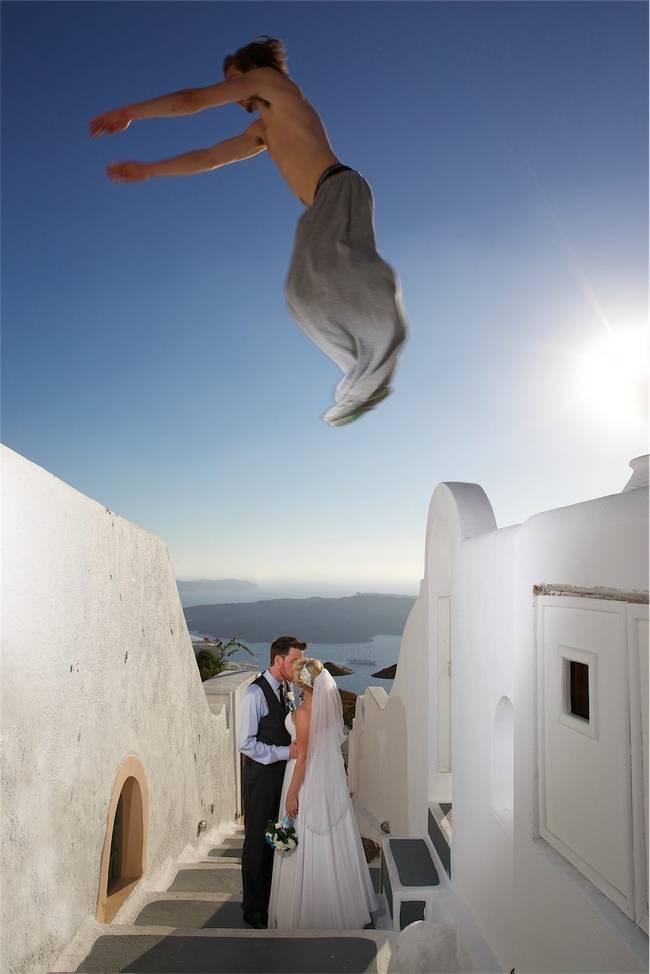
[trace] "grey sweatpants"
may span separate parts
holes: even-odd
[[[390,381],[407,331],[399,281],[395,272],[380,256],[376,247],[373,216],[374,205],[371,187],[358,172],[351,170],[337,173],[322,183],[313,202],[298,222],[292,259],[286,282],[286,293],[288,308],[306,334],[337,364],[344,374],[336,389],[336,402],[362,402]]]

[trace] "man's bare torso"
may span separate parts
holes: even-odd
[[[328,136],[322,121],[296,84],[279,72],[264,71],[264,80],[260,87],[261,94],[243,104],[247,111],[259,111],[261,117],[247,130],[264,145],[294,194],[307,206],[311,205],[318,180],[325,169],[340,162],[331,147]],[[228,78],[237,76],[238,72],[232,70],[227,73]],[[248,72],[249,77],[257,72]]]

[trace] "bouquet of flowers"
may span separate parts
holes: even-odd
[[[287,816],[280,822],[273,822],[273,820],[269,820],[266,831],[265,836],[267,843],[277,850],[282,852],[294,850],[298,843],[293,822],[295,822]]]

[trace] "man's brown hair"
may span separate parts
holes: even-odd
[[[302,642],[293,636],[281,636],[274,640],[270,649],[270,665],[273,666],[275,661],[275,657],[279,655],[285,657],[289,652],[291,648],[297,648],[302,654],[307,647],[307,643]]]
[[[287,59],[287,54],[282,41],[267,35],[262,35],[252,42],[240,48],[234,53],[226,56],[223,63],[223,69],[224,75],[230,66],[234,66],[243,73],[259,67],[270,67],[288,76]]]

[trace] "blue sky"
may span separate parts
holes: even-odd
[[[100,502],[166,539],[178,577],[242,578],[295,594],[371,589],[414,591],[423,569],[424,530],[430,494],[440,480],[474,481],[484,486],[501,527],[548,509],[619,490],[628,478],[627,461],[646,450],[641,338],[646,319],[647,214],[647,8],[643,3],[271,2],[8,3],[3,5],[3,442]],[[120,135],[88,139],[87,120],[107,108],[219,80],[222,57],[262,32],[285,39],[292,75],[322,115],[338,156],[367,176],[374,188],[379,249],[401,274],[411,331],[390,400],[356,424],[334,431],[319,421],[339,377],[336,369],[300,331],[285,309],[283,288],[296,222],[303,210],[265,155],[214,173],[124,186],[108,182],[103,167],[120,159],[153,160],[215,143],[242,130],[251,120],[235,105],[184,118],[139,122]]]

